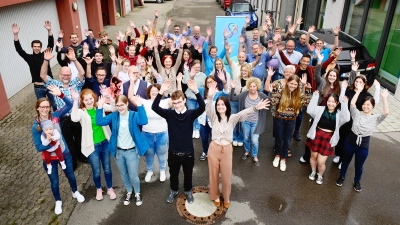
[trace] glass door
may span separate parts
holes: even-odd
[[[400,74],[400,67],[399,60],[398,56],[400,51],[400,1],[398,1],[396,7],[394,16],[393,16],[390,30],[383,57],[378,75],[382,78],[388,81],[396,88]]]

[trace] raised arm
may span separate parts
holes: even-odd
[[[165,118],[167,117],[168,111],[170,109],[164,109],[159,106],[160,104],[161,99],[163,96],[165,91],[169,90],[171,85],[171,82],[168,80],[161,85],[161,87],[159,93],[156,97],[152,105],[152,110],[162,117]]]
[[[386,89],[384,90],[383,90],[381,94],[383,102],[383,115],[385,115],[385,116],[389,114],[389,109],[388,102],[387,98],[389,93],[387,89]]]
[[[338,47],[339,43],[339,31],[341,30],[340,26],[338,26],[334,28],[333,31],[335,36],[334,39],[334,43],[331,47],[331,51],[336,51],[334,50]]]
[[[267,92],[272,92],[272,90],[271,79],[274,74],[273,68],[272,67],[268,67],[268,75],[265,82],[264,89]]]
[[[54,39],[52,33],[51,26],[51,22],[49,21],[45,21],[45,25],[44,26],[48,32],[48,43],[47,48],[53,49],[54,47]]]
[[[44,51],[44,58],[40,72],[40,76],[44,83],[47,83],[48,81],[48,68],[49,62],[54,56],[51,52],[53,51],[49,48]]]
[[[310,26],[307,33],[305,43],[309,51],[311,52],[315,49],[312,49],[309,42],[310,38],[310,34],[314,32],[315,30],[315,26]]]
[[[311,100],[307,108],[307,113],[313,118],[315,118],[316,114],[315,111],[316,113],[316,108],[318,107],[319,93],[318,91],[315,91],[312,96]]]
[[[84,78],[85,72],[82,66],[77,59],[74,50],[70,47],[69,46],[68,51],[65,55],[67,57],[68,57],[71,62],[73,62],[78,71],[78,75],[77,76],[80,82],[82,82]]]
[[[87,57],[84,59],[86,63],[86,78],[91,79],[92,77],[91,65],[94,58]]]

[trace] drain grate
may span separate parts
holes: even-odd
[[[217,207],[214,213],[209,216],[205,217],[199,217],[191,214],[186,208],[186,195],[182,192],[177,198],[176,205],[178,213],[184,220],[192,224],[213,224],[224,218],[225,215],[227,211],[227,209],[223,207],[223,204],[219,207]],[[198,193],[207,193],[208,195],[209,187],[203,186],[197,186],[199,187],[194,187],[192,192],[193,194]],[[223,199],[221,195],[220,201],[223,203]]]

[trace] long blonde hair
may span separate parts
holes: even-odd
[[[293,111],[297,114],[298,114],[301,108],[302,104],[301,96],[300,83],[300,78],[296,75],[291,75],[288,80],[286,84],[284,89],[282,90],[280,102],[279,103],[278,112],[283,112],[288,108],[293,108]],[[293,91],[291,92],[288,85],[292,80],[294,80],[298,83],[298,87]]]
[[[242,75],[241,69],[243,68],[247,68],[246,69],[248,73],[248,77],[247,78],[253,77],[252,76],[252,70],[249,64],[245,63],[247,64],[243,64],[240,68],[239,79],[240,80],[243,78]]]

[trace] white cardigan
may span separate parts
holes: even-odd
[[[74,123],[79,121],[82,127],[82,128],[81,151],[84,156],[89,157],[90,154],[94,152],[94,145],[93,138],[92,123],[90,115],[88,114],[86,109],[78,109],[77,112],[72,111],[71,114],[71,119]],[[111,131],[109,127],[110,126],[102,126],[106,139],[109,140],[111,135]],[[104,111],[114,111],[117,109],[111,105],[105,104],[103,106],[104,110],[103,113],[104,115]]]

